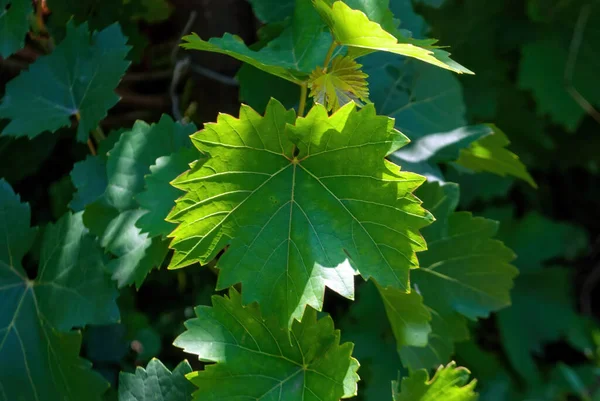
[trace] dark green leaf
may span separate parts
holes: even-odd
[[[31,2],[27,0],[0,0],[0,57],[7,58],[12,54],[23,47],[25,43],[25,37],[29,29],[29,17],[32,13],[32,9]]]
[[[78,401],[82,399],[99,401],[107,385],[99,375],[91,371],[89,362],[78,357],[81,340],[80,333],[69,330],[89,324],[103,324],[117,321],[120,315],[115,301],[117,293],[110,279],[104,270],[105,259],[100,248],[82,224],[81,214],[67,214],[54,225],[47,226],[41,244],[40,266],[35,280],[29,280],[20,261],[33,242],[35,231],[29,227],[30,213],[28,205],[20,203],[19,198],[4,181],[0,181],[0,225],[3,232],[0,249],[0,291],[4,303],[0,316],[0,388],[5,399],[20,401],[38,400],[43,401],[65,400]]]
[[[55,49],[52,54],[40,57],[24,72],[7,84],[5,95],[0,106],[0,117],[12,120],[2,131],[2,135],[35,137],[45,131],[54,132],[62,127],[69,126],[73,118],[79,120],[77,131],[77,139],[82,142],[87,141],[89,132],[106,116],[108,110],[118,102],[119,97],[113,92],[130,63],[124,59],[129,49],[125,44],[125,39],[118,24],[112,25],[100,32],[95,32],[90,36],[86,23],[76,28],[71,21],[67,26],[67,36]]]
[[[168,156],[159,157],[154,165],[150,166],[150,175],[146,176],[146,189],[137,195],[136,198],[140,206],[145,211],[135,225],[152,237],[159,236],[167,236],[175,227],[175,225],[166,221],[165,218],[173,208],[176,200],[182,193],[169,183],[178,176],[188,170],[191,163],[198,158],[198,153],[195,149],[185,148]]]

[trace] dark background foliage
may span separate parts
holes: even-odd
[[[572,326],[566,314],[578,312],[575,326],[585,326],[586,336],[599,333],[589,328],[600,315],[600,121],[597,110],[582,108],[583,100],[600,107],[600,35],[598,22],[600,14],[589,1],[577,0],[450,0],[420,2],[414,6],[430,27],[430,34],[450,47],[454,59],[476,72],[477,76],[459,76],[466,107],[465,119],[470,123],[493,122],[505,131],[512,143],[510,147],[524,161],[539,187],[535,190],[524,183],[487,174],[465,175],[449,165],[445,172],[449,180],[461,183],[461,207],[501,221],[500,237],[518,254],[517,265],[530,263],[543,265],[541,280],[546,280],[548,267],[561,266],[566,274],[549,296],[535,296],[540,281],[530,277],[516,290],[527,305],[526,312],[539,315],[520,324],[544,326],[532,335],[525,326],[512,327],[539,338],[520,342],[521,356],[508,353],[500,321],[510,322],[511,316],[501,313],[474,326],[474,342],[458,346],[456,357],[478,377],[483,400],[511,400],[517,394],[536,394],[529,399],[591,399],[598,391],[600,379],[595,378],[596,343],[581,345],[565,325]],[[101,124],[104,131],[131,126],[135,119],[157,121],[162,113],[186,113],[198,124],[215,120],[218,112],[237,114],[240,88],[234,78],[241,64],[227,57],[203,52],[184,53],[177,48],[182,32],[197,32],[203,39],[229,32],[241,36],[247,44],[256,42],[259,23],[246,0],[173,0],[171,17],[156,23],[124,21],[134,33],[134,63],[117,90],[122,99]],[[154,270],[139,291],[125,287],[119,299],[123,323],[84,329],[84,355],[114,385],[120,370],[130,371],[155,356],[173,368],[185,355],[170,344],[183,329],[182,322],[192,315],[192,306],[208,303],[216,282],[214,270],[191,268],[176,271]],[[4,177],[33,209],[32,224],[38,225],[57,220],[67,209],[74,191],[69,175],[73,165],[90,154],[87,145],[73,141],[72,129],[64,129],[56,135],[44,134],[32,140],[0,137],[0,176]],[[10,58],[0,61],[0,89],[42,53],[38,43],[30,40],[26,48]],[[325,308],[339,320],[348,319],[349,301],[328,293]],[[531,386],[529,373],[519,371],[518,358],[532,356],[541,374],[540,383]],[[58,10],[47,11],[48,28],[59,32],[61,24]],[[288,90],[280,80],[263,90],[275,93]],[[109,5],[100,5],[84,19],[98,17]],[[573,41],[581,27],[581,43]],[[409,0],[391,0],[393,5]],[[571,375],[576,372],[582,386]],[[376,323],[354,322],[358,326]],[[190,361],[198,369],[198,361]]]

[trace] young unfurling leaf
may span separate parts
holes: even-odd
[[[314,98],[315,103],[322,104],[330,111],[336,111],[341,107],[348,103],[353,102],[360,106],[364,106],[364,102],[369,102],[368,98],[369,94],[367,79],[368,75],[361,70],[362,66],[352,59],[348,57],[339,56],[334,58],[329,68],[325,68],[317,67],[313,72],[309,80],[310,96]]]

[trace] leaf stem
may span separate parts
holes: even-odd
[[[91,138],[88,138],[87,143],[89,149],[91,154],[94,156],[98,155],[96,150],[93,142]]]
[[[330,62],[334,52],[337,47],[338,46],[336,41],[333,41],[329,49],[324,62],[323,67],[324,71],[326,71]]]
[[[307,91],[307,83],[305,82],[300,85],[301,89],[300,95],[300,99],[298,111],[298,117],[303,117],[306,105]]]

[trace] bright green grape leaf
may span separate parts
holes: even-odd
[[[454,212],[458,201],[458,190],[455,184],[440,186],[435,182],[422,187],[418,194],[437,220],[433,225],[423,230],[429,249],[420,255],[421,268],[412,272],[411,282],[417,285],[427,304],[443,315],[457,312],[471,319],[489,316],[490,312],[495,311],[510,305],[509,293],[518,270],[510,264],[515,257],[514,253],[501,242],[494,239],[498,228],[498,222],[482,218],[474,217],[469,212]]]
[[[11,119],[10,123],[2,130],[3,135],[33,138],[45,131],[54,132],[62,127],[69,126],[72,118],[78,118],[77,139],[82,142],[87,141],[89,132],[107,115],[107,111],[117,103],[119,98],[114,91],[130,63],[124,60],[129,48],[125,43],[125,39],[117,23],[90,36],[86,23],[76,27],[71,21],[67,26],[67,36],[50,55],[40,57],[25,71],[6,85],[6,93],[0,105],[0,118]]]
[[[476,172],[485,171],[493,173],[502,176],[509,175],[523,180],[530,184],[532,187],[537,188],[536,183],[528,172],[524,164],[519,160],[518,156],[506,149],[510,142],[505,134],[493,124],[488,125],[491,134],[473,143],[466,149],[462,149],[457,163]]]
[[[22,203],[3,179],[0,183],[0,224],[5,234],[0,241],[0,297],[3,301],[3,307],[0,313],[0,388],[5,399],[19,401],[53,401],[59,399],[68,401],[91,400],[100,401],[102,394],[108,386],[100,375],[90,370],[90,363],[78,357],[82,335],[70,329],[88,324],[106,324],[119,320],[119,313],[116,303],[117,292],[104,269],[105,262],[103,252],[83,225],[81,214],[67,214],[56,223],[45,228],[41,244],[40,262],[36,280],[30,280],[21,265],[21,260],[33,243],[36,231],[29,227],[30,215],[29,205]]]
[[[195,34],[184,36],[182,47],[188,49],[215,52],[228,55],[266,72],[295,83],[301,83],[307,80],[314,68],[323,63],[332,41],[331,35],[324,30],[324,25],[318,14],[314,9],[310,0],[297,0],[291,25],[284,29],[280,36],[270,42],[260,50],[255,51],[246,46],[240,38],[230,34],[226,34],[221,38],[213,38],[208,41],[204,41]]]
[[[360,284],[357,289],[356,300],[350,304],[348,312],[341,317],[339,324],[342,335],[342,340],[354,343],[354,349],[353,356],[360,361],[360,372],[361,380],[358,384],[359,399],[367,401],[377,401],[390,398],[391,391],[390,382],[397,377],[397,371],[401,364],[397,351],[393,333],[380,296],[374,283],[370,281]]]
[[[581,317],[576,313],[570,286],[571,281],[568,270],[561,268],[547,268],[538,271],[523,273],[516,281],[516,286],[512,294],[513,306],[498,313],[498,325],[505,351],[512,366],[524,379],[533,384],[541,381],[541,375],[532,354],[542,354],[544,344],[557,341],[567,336],[571,328],[576,325]]]
[[[314,309],[308,308],[302,321],[293,324],[290,332],[278,324],[275,319],[264,318],[256,304],[244,307],[239,293],[232,288],[228,297],[212,296],[213,307],[199,306],[195,309],[197,318],[185,322],[187,330],[175,340],[174,344],[187,352],[197,355],[201,361],[216,363],[207,365],[204,370],[187,375],[188,379],[199,388],[194,394],[194,400],[238,400],[242,398],[290,400],[311,400],[334,401],[356,395],[357,371],[359,364],[351,355],[353,347],[351,343],[340,344],[340,333],[334,329],[333,320],[328,316],[317,320],[317,313]]]
[[[152,359],[146,368],[138,367],[136,369],[135,374],[122,372],[119,375],[119,401],[189,401],[193,398],[191,395],[195,388],[186,378],[185,375],[191,373],[192,369],[187,361],[182,362],[171,372],[157,359]]]
[[[465,112],[461,86],[455,75],[449,72],[424,63],[419,63],[409,59],[401,60],[386,53],[376,53],[363,58],[364,70],[369,76],[370,99],[376,105],[378,112],[396,119],[396,127],[413,141],[427,134],[450,131],[466,125]]]
[[[147,232],[151,237],[168,235],[176,226],[164,220],[174,206],[176,200],[182,193],[169,183],[190,168],[189,165],[199,157],[198,153],[195,149],[185,148],[168,156],[159,157],[154,165],[150,166],[150,175],[146,176],[146,189],[135,197],[141,208],[146,211],[139,219],[136,224],[143,232]]]
[[[71,179],[76,189],[76,191],[69,205],[72,210],[77,212],[85,209],[86,205],[91,204],[102,196],[107,185],[106,163],[100,156],[88,156],[86,159],[75,164],[70,174]]]
[[[418,230],[431,222],[432,218],[411,193],[424,181],[423,177],[401,171],[383,158],[405,144],[408,139],[393,129],[393,120],[376,115],[372,104],[358,112],[352,102],[330,117],[322,105],[313,106],[306,118],[295,118],[294,111],[287,111],[273,99],[263,117],[247,106],[242,106],[239,119],[221,114],[217,123],[205,125],[205,129],[191,136],[195,146],[210,157],[176,179],[172,184],[186,192],[167,219],[180,224],[172,234],[171,246],[175,251],[170,268],[180,268],[196,262],[208,263],[229,243],[229,247],[216,266],[221,269],[217,287],[223,289],[240,282],[244,289],[244,303],[259,301],[266,316],[276,314],[282,325],[291,325],[293,320],[300,318],[306,305],[321,309],[325,286],[348,298],[353,298],[353,275],[360,273],[366,279],[372,277],[383,286],[407,289],[409,269],[418,267],[415,252],[426,248]]]
[[[545,262],[554,258],[563,258],[572,260],[588,247],[589,240],[585,231],[581,227],[562,222],[552,221],[536,212],[529,213],[520,220],[514,220],[512,210],[500,210],[488,209],[485,214],[489,217],[503,221],[498,237],[518,255],[515,264],[522,273],[542,270]]]
[[[402,36],[399,32],[395,32],[398,37],[383,29],[381,25],[370,20],[362,11],[352,9],[342,1],[336,1],[331,5],[325,0],[313,0],[314,5],[323,19],[329,27],[337,43],[351,47],[359,48],[358,55],[364,55],[374,51],[385,51],[417,59],[457,73],[464,73],[473,74],[470,70],[451,60],[448,53],[431,45],[436,42],[432,40],[421,41]]]
[[[354,102],[360,107],[364,106],[364,102],[369,102],[368,98],[369,94],[368,85],[366,79],[368,77],[361,69],[362,65],[347,57],[339,56],[332,60],[331,66],[326,69],[318,67],[313,72],[310,77],[308,85],[310,89],[310,96],[314,99],[315,103],[325,105],[329,111],[336,111],[347,103]]]
[[[468,369],[456,366],[456,362],[451,362],[447,366],[439,368],[433,378],[430,379],[427,370],[419,370],[412,372],[409,376],[402,379],[399,393],[394,393],[393,401],[436,401],[441,400],[464,401],[476,401],[479,395],[474,391],[477,380],[470,380],[470,373]],[[398,384],[396,381],[393,385],[394,390],[398,388]]]
[[[26,0],[0,0],[0,57],[7,58],[18,50],[24,47],[26,34],[29,30],[29,17],[32,13],[32,7],[30,2]]]
[[[423,299],[420,294],[414,291],[409,293],[390,287],[386,288],[378,287],[380,295],[382,300],[396,340],[398,350],[405,346],[410,346],[423,347],[427,345],[429,333],[432,331],[429,323],[431,319],[431,313],[423,303]]]

